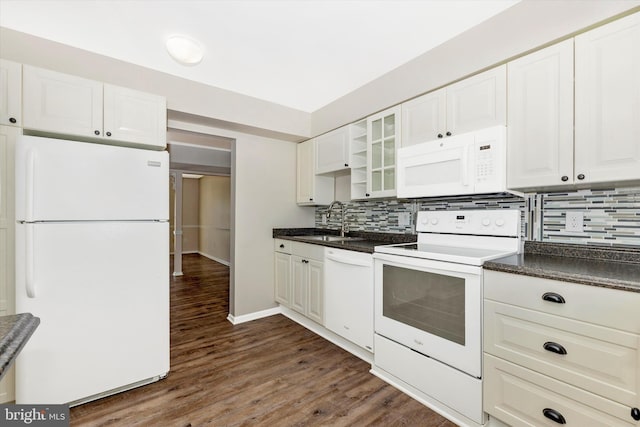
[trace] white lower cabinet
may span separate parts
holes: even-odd
[[[514,426],[533,426],[563,424],[570,426],[617,426],[638,425],[640,420],[640,302],[640,293],[631,292],[492,271],[484,271],[484,410],[501,421]]]
[[[373,337],[374,333],[373,320],[374,303],[373,298],[373,259],[371,254],[330,248],[325,248],[325,325],[328,329],[363,348],[373,353]]]
[[[319,324],[324,324],[324,266],[323,262],[324,250],[323,246],[288,241],[280,239],[275,239],[274,269],[275,273],[275,300],[285,306],[300,313]]]

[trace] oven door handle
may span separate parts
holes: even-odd
[[[349,265],[363,267],[370,267],[371,265],[370,263],[348,258],[342,257],[337,256],[330,253],[328,253],[324,256],[329,260]]]

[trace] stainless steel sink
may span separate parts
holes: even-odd
[[[352,241],[361,241],[366,239],[358,237],[341,236],[329,235],[309,235],[307,236],[297,236],[301,239],[321,241],[329,242]]]

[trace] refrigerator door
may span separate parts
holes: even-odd
[[[26,136],[21,136],[16,145],[16,220],[21,221],[127,220],[168,219],[169,187],[169,154],[165,152],[129,148],[91,143]]]
[[[16,404],[57,404],[72,402],[165,374],[169,371],[169,231],[167,222],[89,222],[71,223],[17,224],[16,312],[30,312],[41,319],[41,324],[16,360]]]

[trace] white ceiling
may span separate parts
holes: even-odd
[[[9,28],[206,84],[309,112],[314,111],[401,65],[513,5],[520,0],[260,0],[64,0],[0,0],[0,25]],[[173,61],[165,51],[164,40],[173,34],[187,34],[205,45],[205,57],[198,66],[182,66]]]

